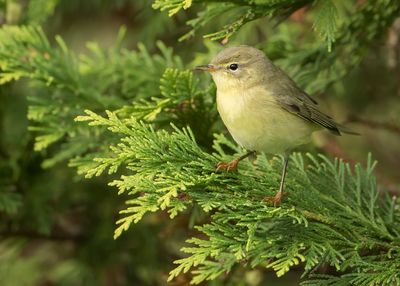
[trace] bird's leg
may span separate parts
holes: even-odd
[[[264,200],[270,203],[273,203],[274,206],[276,206],[280,204],[283,198],[286,194],[284,191],[284,183],[286,175],[289,159],[289,155],[287,154],[285,154],[284,159],[284,164],[282,172],[280,186],[279,190],[274,197],[266,197]]]
[[[237,166],[240,161],[250,156],[251,155],[256,153],[255,151],[251,151],[235,159],[230,162],[224,163],[226,162],[218,162],[216,170],[218,171],[222,170],[229,171],[235,171],[237,170]]]

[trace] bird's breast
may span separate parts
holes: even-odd
[[[312,129],[308,123],[297,116],[290,113],[279,106],[273,96],[265,91],[256,91],[246,91],[246,93],[230,92],[217,92],[217,105],[219,113],[222,119],[235,141],[244,148],[249,150],[260,151],[268,153],[282,153],[298,145],[303,144],[309,140]]]

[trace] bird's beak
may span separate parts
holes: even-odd
[[[213,65],[209,64],[207,65],[203,65],[197,66],[192,70],[199,71],[213,72],[217,70],[217,69],[218,68]]]

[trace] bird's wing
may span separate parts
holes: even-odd
[[[337,135],[341,135],[341,132],[350,134],[359,135],[359,134],[336,122],[329,116],[319,110],[317,105],[318,103],[306,93],[297,86],[295,82],[291,79],[279,68],[275,67],[274,71],[275,75],[272,79],[274,80],[274,84],[266,86],[267,90],[267,93],[273,94],[277,104],[287,111],[313,123],[317,124],[327,129]]]
[[[282,93],[277,96],[277,101],[280,106],[286,110],[292,113],[297,115],[302,118],[311,122],[319,125],[327,129],[336,135],[340,135],[340,131],[342,131],[342,126],[334,121],[331,117],[325,114],[319,110],[317,106],[317,102],[304,92],[296,87],[292,87],[293,90],[287,91],[288,93],[284,94]]]
[[[303,91],[296,87],[295,86],[296,92],[293,94],[295,94],[295,98],[296,97],[300,100],[304,102],[309,103],[314,105],[318,105],[318,102],[307,94],[307,93]]]

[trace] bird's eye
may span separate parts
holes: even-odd
[[[230,69],[228,70],[235,71],[238,69],[239,65],[235,63],[231,64],[230,64],[228,68]]]

